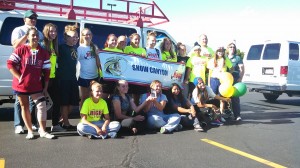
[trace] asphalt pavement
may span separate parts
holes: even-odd
[[[243,122],[228,121],[224,126],[214,127],[209,126],[207,132],[196,132],[192,129],[185,129],[179,132],[175,132],[171,134],[160,134],[159,132],[147,131],[142,135],[132,136],[126,133],[120,133],[117,139],[91,140],[85,137],[80,137],[75,131],[59,133],[54,134],[59,138],[52,140],[38,138],[38,133],[35,134],[37,138],[33,140],[25,140],[26,134],[18,135],[14,134],[13,123],[13,112],[12,105],[7,104],[0,106],[0,168],[2,164],[7,168],[29,168],[41,167],[45,168],[82,167],[94,168],[105,167],[160,168],[164,167],[169,168],[181,168],[185,167],[196,168],[204,168],[208,167],[219,168],[272,167],[300,167],[300,162],[299,158],[300,154],[300,114],[299,110],[300,102],[300,98],[290,98],[286,96],[280,97],[277,102],[273,103],[266,102],[260,93],[249,93],[241,98]],[[76,108],[72,114],[71,124],[76,125],[79,121],[79,117],[78,112]],[[48,130],[52,120],[48,120]]]

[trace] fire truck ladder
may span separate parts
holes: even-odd
[[[103,6],[103,0],[99,0],[99,8],[86,7],[80,6],[74,6],[74,0],[70,0],[70,5],[49,3],[44,0],[37,0],[33,1],[29,0],[0,0],[0,10],[27,10],[31,9],[38,13],[56,14],[57,15],[66,17],[70,20],[76,20],[77,17],[85,19],[89,18],[96,19],[100,19],[106,21],[131,24],[135,24],[140,27],[143,27],[145,23],[147,27],[157,25],[168,22],[170,21],[154,1],[152,3],[148,3],[126,0],[120,0],[108,1],[111,2],[106,4],[108,5]],[[113,7],[118,9],[113,9]]]

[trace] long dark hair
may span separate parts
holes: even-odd
[[[172,88],[176,86],[177,86],[180,92],[179,92],[178,96],[177,96],[181,103],[184,101],[184,98],[181,87],[176,83],[172,83],[171,86],[168,91],[168,97],[173,100],[175,100],[175,96],[176,95],[172,94]]]
[[[208,94],[206,88],[202,91],[199,87],[196,86],[197,90],[197,94],[198,98],[201,103],[202,104],[203,104],[209,99]]]
[[[57,26],[51,23],[49,23],[45,25],[43,29],[43,33],[44,37],[43,41],[45,46],[45,48],[51,55],[51,49],[50,45],[51,43],[49,35],[50,28],[52,27],[56,29],[56,33],[58,31],[57,28]],[[59,55],[58,50],[58,33],[55,38],[55,39],[52,40],[53,45],[53,49],[55,53],[58,56]]]

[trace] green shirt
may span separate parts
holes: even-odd
[[[162,60],[164,61],[173,62],[177,62],[177,57],[175,53],[174,54],[174,58],[171,58],[171,56],[170,52],[164,51],[162,53]]]
[[[50,73],[50,78],[55,78],[55,74],[56,68],[57,57],[54,50],[52,41],[50,44],[51,55],[50,56],[50,62],[51,66]]]
[[[129,54],[141,56],[146,57],[146,50],[144,48],[138,47],[140,48],[135,48],[130,45],[131,46],[126,46],[124,50],[124,53]]]
[[[103,114],[109,114],[109,113],[106,101],[104,99],[100,99],[97,103],[93,102],[92,98],[90,97],[89,96],[84,102],[81,109],[80,113],[86,115],[87,117],[87,121],[91,122],[103,120],[102,115]]]
[[[208,58],[204,56],[200,56],[194,55],[190,57],[186,64],[186,67],[191,69],[190,75],[189,78],[189,82],[194,82],[194,79],[197,77],[201,77],[203,80],[205,84],[206,82],[206,73],[205,75],[208,59]]]

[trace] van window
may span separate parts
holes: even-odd
[[[280,43],[276,43],[272,44],[266,44],[266,45],[263,56],[263,60],[275,60],[279,58],[280,49],[281,45]]]
[[[98,49],[103,49],[104,47],[104,45],[108,35],[111,34],[115,34],[117,37],[121,35],[124,35],[128,37],[132,34],[135,33],[137,33],[136,29],[132,28],[121,27],[108,25],[101,25],[85,23],[84,27],[87,28],[89,28],[93,34],[93,42],[100,48]]]
[[[16,27],[24,25],[24,21],[23,18],[7,17],[3,22],[0,34],[0,44],[5,45],[11,45],[11,36],[12,32]],[[75,24],[72,22],[57,21],[51,20],[43,20],[39,19],[37,20],[37,24],[36,26],[38,30],[42,32],[44,25],[46,25],[48,23],[52,23],[56,25],[58,30],[58,43],[60,44],[64,43],[63,38],[64,28],[65,26],[71,24]],[[80,24],[78,24],[78,27],[80,27]]]
[[[292,60],[298,60],[299,58],[299,45],[294,43],[290,43],[289,46],[289,59]]]
[[[259,45],[255,45],[251,46],[251,47],[249,51],[247,56],[247,60],[260,60],[261,55],[263,47],[263,44]]]
[[[172,47],[175,51],[176,47],[176,44],[172,41],[170,37],[169,37],[163,32],[155,31],[156,35],[156,46],[155,47],[160,49],[160,45],[162,41],[165,37],[168,37],[172,42]],[[148,33],[152,32],[152,30],[148,30],[147,33],[148,35]]]

